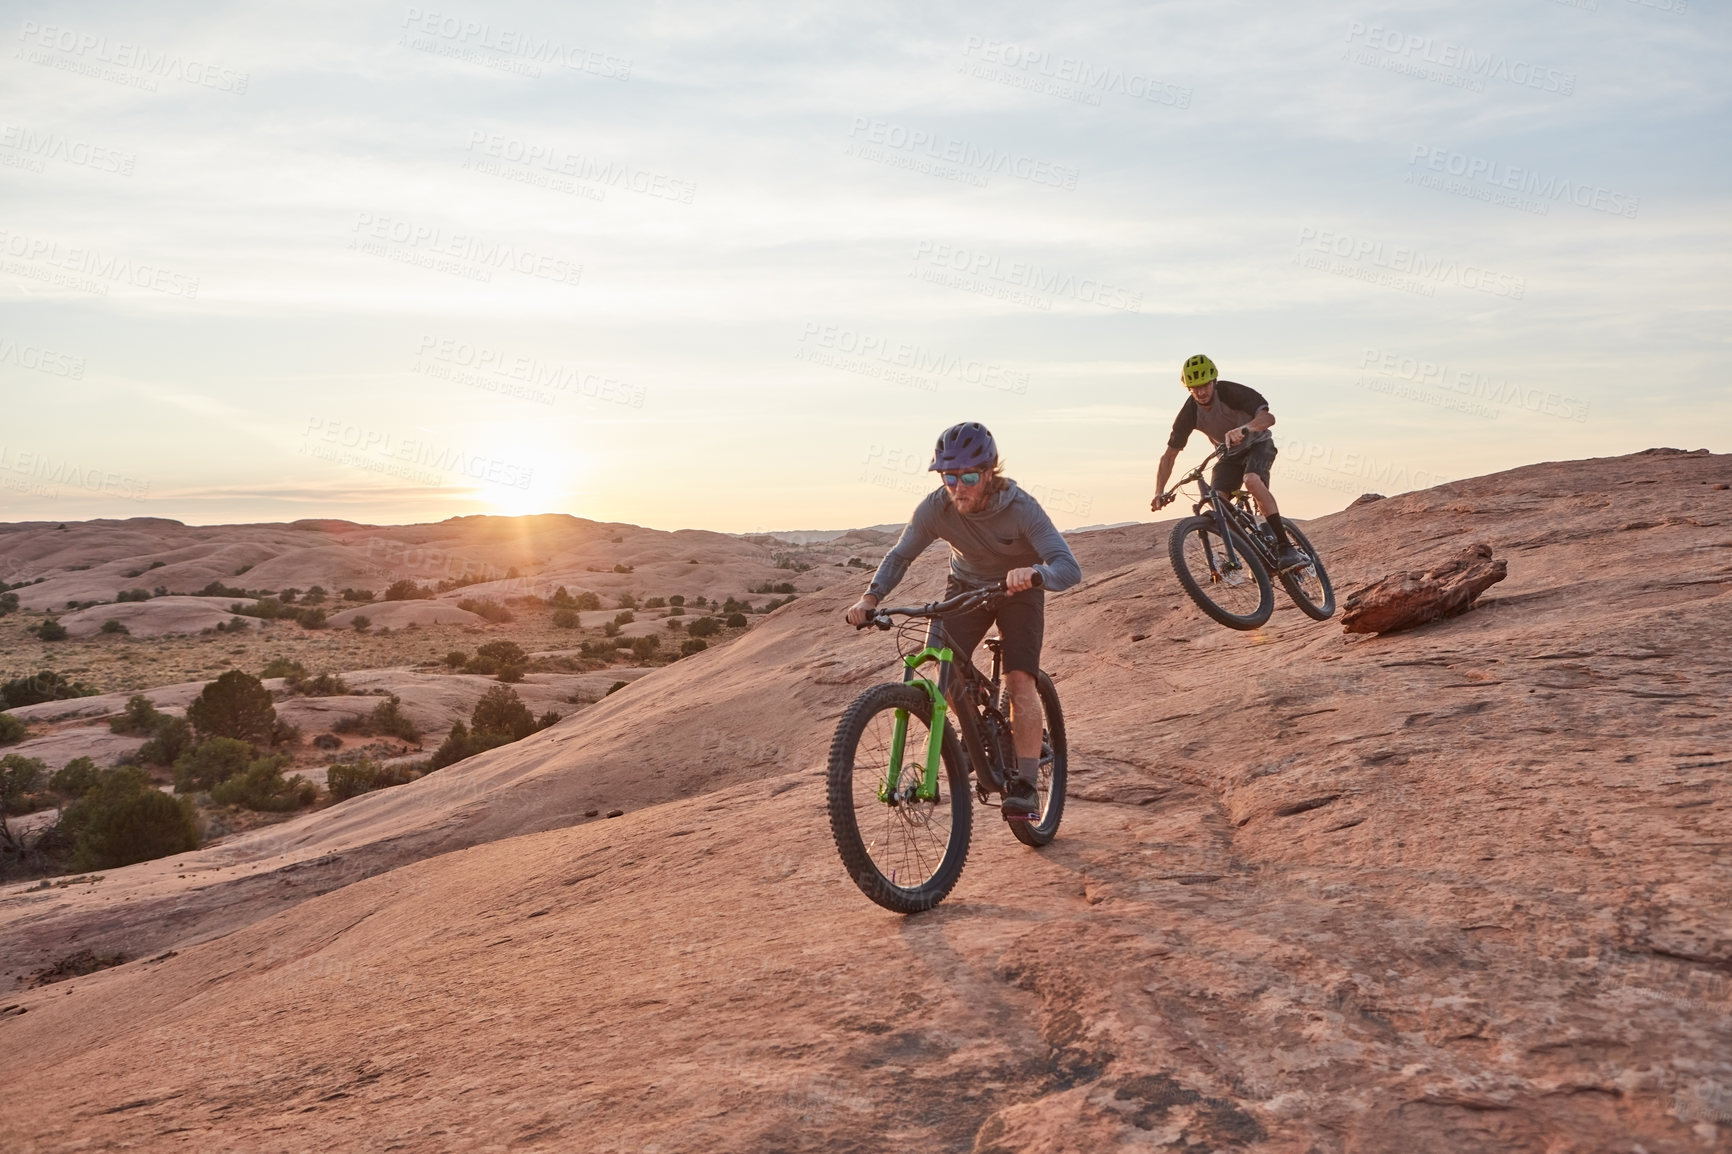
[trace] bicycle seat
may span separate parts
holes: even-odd
[[[1248,499],[1252,496],[1249,491],[1244,489],[1239,489],[1231,491],[1228,495],[1230,499]]]
[[[984,643],[991,652],[995,654],[999,654],[1002,644],[1002,638],[997,636],[984,638]]]

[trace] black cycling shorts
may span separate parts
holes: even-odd
[[[948,615],[934,621],[928,636],[929,644],[949,646],[959,657],[970,657],[995,620],[1002,638],[1003,670],[1020,671],[1033,675],[1038,673],[1044,630],[1044,589],[1034,588],[1002,598],[996,609],[978,608]],[[969,588],[952,578],[947,585],[946,599]],[[988,663],[979,663],[982,673],[991,672]],[[939,642],[940,624],[944,639]]]
[[[1272,440],[1267,440],[1242,453],[1224,458],[1216,464],[1210,483],[1213,488],[1229,493],[1242,488],[1245,474],[1250,473],[1258,475],[1267,487],[1270,479],[1270,469],[1277,454],[1276,446]]]

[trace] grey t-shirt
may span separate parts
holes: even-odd
[[[980,588],[1001,581],[1012,568],[1033,567],[1041,576],[1045,590],[1060,591],[1081,581],[1081,570],[1065,540],[1036,500],[1010,480],[1006,488],[994,496],[981,513],[969,515],[959,511],[942,485],[920,503],[897,544],[885,555],[867,591],[880,599],[896,587],[912,562],[935,540],[943,539],[951,546],[950,573],[964,584]]]
[[[1269,408],[1266,400],[1255,390],[1235,382],[1220,380],[1216,384],[1209,407],[1199,406],[1194,398],[1187,399],[1174,423],[1168,444],[1170,449],[1182,451],[1192,431],[1201,431],[1216,445],[1221,444],[1230,429],[1247,424],[1261,411]],[[1233,457],[1249,452],[1254,445],[1273,440],[1272,433],[1265,429],[1251,433],[1234,449],[1225,455]]]

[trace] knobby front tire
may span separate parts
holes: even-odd
[[[1279,580],[1293,602],[1308,616],[1319,621],[1328,620],[1336,609],[1333,588],[1320,556],[1302,531],[1288,521],[1285,528],[1290,538],[1311,560],[1311,564],[1301,569],[1285,571],[1279,574]]]
[[[946,724],[942,742],[938,797],[929,803],[910,799],[895,805],[878,799],[888,772],[896,709],[908,711],[907,735],[902,760],[903,784],[923,776],[931,716],[931,700],[919,686],[884,684],[872,687],[855,700],[841,718],[831,744],[827,777],[827,799],[831,828],[840,857],[850,877],[868,898],[887,909],[904,914],[931,909],[949,893],[963,870],[971,837],[972,799],[965,758],[952,728]]]
[[[1036,786],[1041,805],[1037,820],[1007,822],[1013,833],[1023,844],[1038,848],[1051,842],[1056,835],[1063,815],[1068,769],[1068,748],[1064,721],[1056,689],[1049,675],[1041,670],[1036,679],[1044,719],[1039,774]]]
[[[1226,551],[1215,518],[1199,515],[1183,519],[1174,526],[1169,539],[1169,557],[1176,576],[1187,593],[1210,618],[1223,625],[1240,630],[1256,629],[1267,621],[1274,609],[1273,586],[1266,569],[1247,543],[1234,532],[1233,542],[1238,568],[1226,569]]]

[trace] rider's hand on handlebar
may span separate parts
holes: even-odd
[[[878,599],[871,594],[865,594],[852,606],[846,611],[845,618],[848,624],[857,628],[862,628],[868,624],[878,603]]]
[[[1010,570],[1005,576],[1005,585],[1008,592],[1013,593],[1019,593],[1035,587],[1039,582],[1039,576],[1035,569],[1030,567]]]
[[[1151,511],[1157,511],[1176,500],[1177,496],[1176,492],[1170,492],[1158,495],[1151,502]]]

